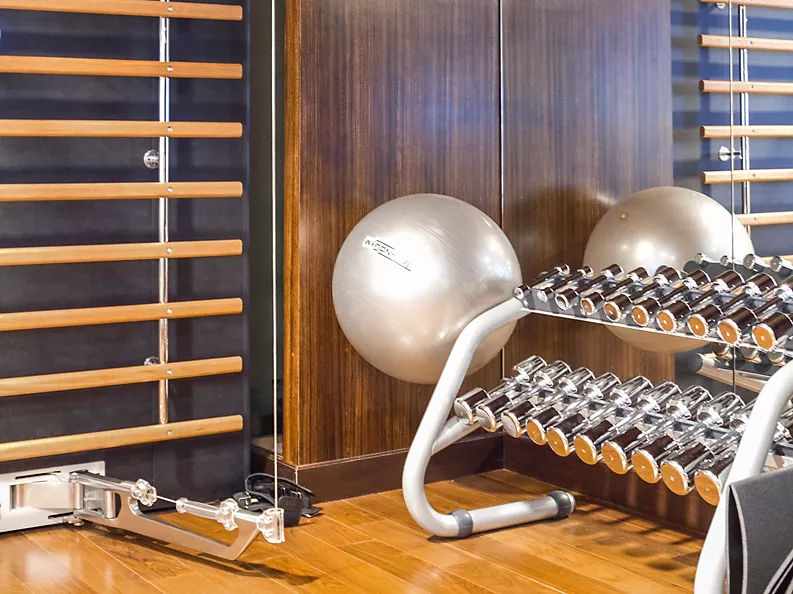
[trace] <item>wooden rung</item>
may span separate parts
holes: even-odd
[[[98,137],[149,138],[158,137],[181,138],[238,138],[242,136],[242,124],[235,122],[179,122],[92,120],[0,120],[0,137]]]
[[[107,449],[142,444],[159,442],[242,431],[244,419],[239,415],[223,417],[217,417],[97,432],[4,443],[0,444],[0,462],[19,460],[81,452]]]
[[[121,77],[158,77],[208,79],[240,79],[242,75],[242,64],[224,63],[176,62],[105,59],[46,57],[8,56],[0,56],[0,73],[68,75],[114,76]]]
[[[732,82],[732,89],[734,93],[761,94],[793,94],[793,83],[787,82],[736,82]],[[721,80],[704,80],[700,82],[700,90],[705,93],[730,93],[730,82]]]
[[[763,125],[758,126],[736,126],[732,127],[733,137],[745,137],[784,138],[793,138],[793,125]],[[700,130],[702,138],[731,138],[731,126],[702,126]]]
[[[9,9],[52,12],[151,17],[184,18],[209,20],[242,21],[242,6],[221,5],[187,2],[161,2],[146,0],[0,0],[0,9]]]
[[[7,266],[126,261],[141,260],[236,256],[242,254],[242,242],[238,240],[218,240],[216,241],[206,241],[101,245],[16,248],[0,248],[0,266]]]
[[[40,311],[9,313],[0,313],[0,331],[12,331],[96,325],[150,321],[162,319],[175,319],[205,317],[240,314],[243,309],[243,301],[238,298],[226,299],[134,305],[61,310]]]
[[[142,183],[85,183],[63,184],[0,184],[0,202],[48,201],[65,200],[71,201],[88,200],[150,199],[163,197],[174,198],[226,198],[242,196],[243,187],[241,182],[175,182],[167,183],[146,182]]]
[[[793,9],[793,0],[732,0],[732,4],[735,6],[749,6],[775,8],[786,8]],[[699,0],[703,3],[710,4],[726,2],[728,0]]]
[[[767,51],[793,52],[793,40],[784,39],[762,38],[732,37],[732,49],[745,49]],[[699,43],[701,47],[730,49],[730,38],[727,36],[715,35],[699,35]]]
[[[739,222],[746,226],[755,226],[778,225],[793,224],[793,211],[779,212],[756,213],[736,215]]]
[[[45,375],[0,379],[0,398],[5,397],[125,385],[155,382],[161,380],[179,379],[238,373],[242,370],[242,357],[228,357],[223,358],[121,368],[96,370]]]
[[[733,177],[730,171],[708,171],[702,173],[702,184],[715,184],[735,182],[770,182],[793,181],[793,169],[766,169],[764,170],[736,170]]]

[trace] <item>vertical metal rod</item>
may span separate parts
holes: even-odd
[[[734,52],[733,43],[734,39],[733,26],[733,1],[729,0],[727,7],[728,12],[729,56],[728,62],[729,66],[729,79],[730,83],[729,96],[729,106],[730,112],[729,116],[730,134],[730,170],[731,174],[730,189],[731,214],[734,218],[736,214],[735,197],[736,199],[735,184],[735,160],[736,156],[734,127],[735,125],[735,105],[734,82]],[[736,389],[736,364],[738,357],[733,355],[732,362],[733,391]],[[735,233],[731,234],[731,252],[733,267],[736,260],[735,247]],[[737,348],[734,347],[732,355],[736,354]]]
[[[274,505],[275,509],[279,509],[278,458],[278,378],[279,374],[278,361],[278,323],[277,250],[278,245],[277,204],[277,181],[276,102],[277,95],[276,90],[276,0],[271,0],[271,181],[271,226],[272,242],[272,285],[273,343],[272,347],[273,379],[272,385],[273,391],[273,449]]]
[[[503,0],[499,0],[498,6],[499,12],[499,81],[500,141],[500,224],[503,229],[505,223],[504,218],[505,211],[504,207],[505,201],[505,97],[505,67],[504,44],[504,25]],[[501,377],[506,377],[506,370],[505,351],[502,347],[501,354]]]
[[[159,122],[170,122],[170,77],[159,77]],[[158,209],[159,241],[166,244],[169,240],[169,206],[167,197],[163,196],[158,201]],[[162,135],[159,139],[159,183],[169,183],[169,138]],[[159,61],[168,63],[170,59],[169,18],[159,18]],[[160,364],[166,364],[169,360],[169,332],[167,319],[160,319],[158,330],[158,356]],[[165,379],[158,382],[158,415],[160,424],[166,424],[169,420],[168,408],[169,388],[169,381]],[[159,303],[168,303],[169,267],[169,261],[166,257],[159,260],[158,280]]]
[[[741,49],[739,52],[739,74],[741,82],[749,82],[748,64],[748,49]],[[750,97],[748,93],[740,93],[740,124],[743,126],[749,126],[749,99]],[[750,139],[747,137],[741,137],[741,146],[742,169],[745,170],[751,169],[750,150]],[[743,214],[747,214],[751,213],[751,183],[747,181],[742,183],[742,210]],[[748,29],[747,6],[740,6],[738,10],[739,26],[739,35],[742,39],[748,37]],[[751,226],[748,226],[746,231],[751,235]]]

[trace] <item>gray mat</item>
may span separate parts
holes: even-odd
[[[726,495],[728,499],[727,520],[728,589],[729,594],[791,594],[791,579],[793,572],[793,468],[766,473],[737,482],[730,486]]]

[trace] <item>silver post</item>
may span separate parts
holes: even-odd
[[[741,82],[749,82],[748,63],[748,49],[741,49],[739,52],[739,74]],[[749,126],[749,93],[740,93],[740,120],[741,126]],[[750,139],[744,135],[741,139],[741,145],[742,169],[747,170],[751,168],[750,153]],[[751,213],[751,183],[747,181],[742,183],[742,210],[743,214],[747,214]],[[748,29],[747,6],[740,6],[738,10],[739,30],[739,37],[744,38],[748,37]],[[751,234],[751,226],[748,226],[746,231]]]
[[[159,122],[170,122],[170,77],[159,77]],[[163,184],[169,183],[169,139],[167,135],[159,137],[159,182]],[[159,242],[166,244],[169,240],[169,208],[167,196],[162,196],[159,200],[158,208]],[[158,337],[158,356],[160,364],[167,364],[169,360],[169,347],[168,320],[164,318],[159,320]],[[159,61],[165,63],[170,62],[169,39],[169,19],[161,17],[159,21]],[[169,381],[165,379],[158,382],[158,402],[159,424],[166,424],[169,420],[168,408],[169,388]],[[162,305],[168,302],[169,262],[167,258],[160,258],[159,262],[158,279],[159,301]]]

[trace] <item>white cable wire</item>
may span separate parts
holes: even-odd
[[[277,259],[277,205],[276,162],[276,7],[275,0],[271,0],[271,181],[272,251],[272,304],[273,324],[272,328],[273,342],[272,346],[273,354],[273,376],[272,380],[273,396],[273,428],[274,502],[275,509],[279,508],[278,485],[278,378],[278,357],[277,352],[278,338],[277,334],[278,324]]]
[[[733,19],[733,4],[732,0],[728,0],[728,49],[729,55],[728,59],[729,77],[729,116],[730,138],[730,189],[731,217],[734,222],[735,216],[735,157],[734,106],[734,78]],[[737,389],[736,375],[737,371],[737,357],[733,357],[732,367],[733,377],[733,392]],[[735,232],[731,233],[731,256],[733,263],[735,260]]]

